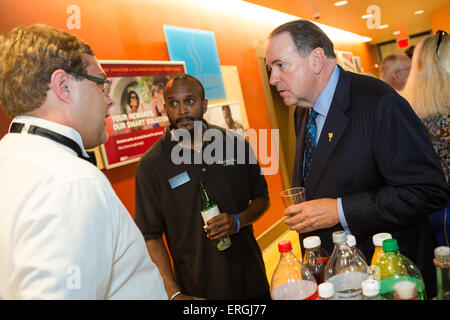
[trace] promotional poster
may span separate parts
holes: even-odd
[[[174,76],[181,73],[185,73],[185,62],[145,61],[101,61],[102,66],[112,84],[110,96],[113,101],[113,105],[107,120],[107,130],[109,138],[105,144],[101,146],[102,155],[106,169],[138,161],[143,154],[164,134],[165,128],[170,124],[164,109],[163,90],[166,83]]]

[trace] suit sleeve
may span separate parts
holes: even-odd
[[[445,206],[448,199],[448,193],[442,169],[425,128],[408,103],[400,96],[392,93],[381,98],[380,103],[375,112],[372,130],[372,146],[377,170],[386,183],[377,189],[360,192],[342,197],[343,209],[351,232],[356,236],[368,236],[380,231],[393,230],[414,223],[431,213]]]

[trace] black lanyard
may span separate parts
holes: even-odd
[[[27,133],[41,136],[57,142],[61,144],[70,148],[76,152],[79,157],[87,161],[88,161],[96,166],[96,160],[94,152],[87,152],[88,157],[84,156],[80,147],[75,141],[67,137],[50,130],[36,126],[32,125],[28,129]],[[23,123],[14,122],[11,125],[9,132],[12,133],[20,133],[24,127]]]

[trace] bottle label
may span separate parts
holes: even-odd
[[[212,218],[220,214],[220,213],[219,209],[217,205],[213,205],[211,208],[201,212],[202,217],[205,224],[206,226],[206,222]]]
[[[298,280],[286,283],[276,287],[271,291],[271,296],[272,300],[316,300],[318,296],[318,288],[316,283],[312,281],[306,280]]]
[[[341,300],[361,300],[362,296],[361,282],[367,279],[369,275],[367,273],[359,272],[348,272],[344,273],[341,273],[333,276],[326,280],[333,284],[335,289],[335,295],[336,299]]]
[[[409,300],[418,300],[418,296],[417,295],[413,297],[409,298],[401,298],[396,296],[394,292],[394,300],[406,300],[404,301]]]
[[[425,300],[425,287],[423,281],[419,279],[413,277],[403,276],[396,276],[382,279],[380,283],[380,293],[385,299],[390,300],[394,300],[394,295],[393,286],[397,283],[401,281],[410,281],[416,283],[416,289],[418,293],[417,300]]]
[[[330,259],[327,257],[317,257],[319,258],[315,258],[315,262],[318,263],[323,263],[325,266],[328,261]]]
[[[362,296],[362,289],[352,289],[348,290],[334,293],[337,300],[361,300]]]

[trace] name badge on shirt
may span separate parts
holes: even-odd
[[[186,171],[169,179],[168,180],[169,183],[172,189],[174,189],[190,181],[190,178],[187,172]]]
[[[220,159],[216,160],[216,163],[219,164],[223,165],[224,166],[230,166],[235,164],[236,160],[233,158],[231,159],[222,160]]]

